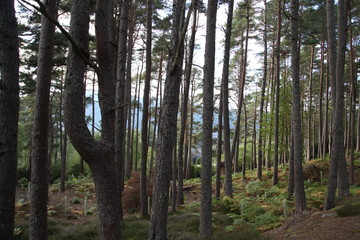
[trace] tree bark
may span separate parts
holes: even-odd
[[[260,105],[259,118],[259,125],[258,154],[258,163],[257,174],[257,178],[261,180],[262,179],[263,147],[263,136],[264,134],[262,130],[263,126],[263,120],[264,122],[263,115],[265,98],[265,94],[267,82],[267,67],[268,55],[267,36],[267,2],[268,1],[264,0],[264,33],[263,31],[264,39],[264,51],[263,72],[262,84],[261,93]]]
[[[224,115],[223,113],[224,131],[224,142],[225,164],[225,175],[224,190],[226,196],[233,197],[232,176],[232,165],[230,149],[230,131],[229,114],[230,116],[229,109],[229,66],[230,58],[231,36],[233,16],[234,0],[230,0],[228,8],[228,14],[226,27],[225,38],[225,45],[223,63],[222,82],[222,86],[223,92],[222,97],[223,107]]]
[[[200,220],[200,238],[204,239],[210,237],[212,234],[212,226],[211,197],[212,191],[211,182],[212,160],[212,135],[213,113],[213,106],[214,108],[213,98],[215,58],[215,41],[216,19],[218,0],[208,0],[206,34],[204,68],[203,89],[204,96],[203,101],[203,137],[202,153],[201,186],[201,197]]]
[[[344,128],[343,123],[344,101],[344,79],[343,81],[344,70],[346,42],[346,13],[347,5],[345,0],[338,1],[338,39],[337,52],[336,54],[335,35],[335,31],[334,24],[335,20],[334,9],[334,4],[333,0],[327,0],[327,7],[328,32],[329,52],[329,59],[330,63],[329,67],[330,73],[330,79],[333,91],[332,95],[333,111],[333,136],[331,150],[331,161],[329,175],[328,190],[324,208],[327,210],[335,207],[336,201],[336,193],[337,183],[339,180],[339,194],[341,198],[349,194],[348,180],[347,177],[345,156],[344,141]]]
[[[298,45],[299,43],[299,34],[298,30],[299,22],[299,0],[291,0],[291,34],[292,38],[291,45],[291,57],[292,79],[292,105],[291,118],[293,138],[293,144],[294,156],[293,154],[294,166],[295,202],[295,206],[296,212],[303,212],[306,208],[306,200],[305,195],[303,173],[302,164],[303,156],[302,158],[303,151],[302,147],[301,112],[301,108],[300,75],[300,54]]]
[[[218,123],[218,127],[217,146],[217,152],[216,171],[215,190],[215,196],[217,200],[220,200],[221,182],[221,169],[222,149],[222,143],[223,139],[222,135],[223,129],[223,119],[222,121],[223,115],[223,86],[221,86],[220,97],[219,104]]]
[[[355,137],[355,121],[356,103],[356,99],[357,93],[356,95],[357,84],[355,71],[354,64],[355,60],[354,58],[353,37],[353,30],[351,14],[351,7],[350,2],[348,2],[349,6],[348,12],[350,25],[349,30],[350,34],[349,38],[350,42],[349,59],[350,76],[351,84],[351,97],[350,118],[350,142],[349,146],[350,150],[350,183],[352,186],[355,182],[355,172],[354,174],[355,168],[354,159]]]
[[[276,52],[276,62],[275,83],[276,86],[275,91],[275,99],[276,97],[275,105],[275,109],[274,130],[274,156],[273,185],[276,185],[278,182],[278,169],[279,155],[278,151],[279,147],[279,114],[280,92],[280,52],[281,30],[282,16],[281,18],[282,10],[282,0],[278,0],[278,6],[277,25],[277,29]]]
[[[96,18],[97,54],[99,66],[98,72],[99,86],[99,97],[102,115],[102,134],[100,142],[95,140],[88,129],[84,119],[82,94],[83,88],[83,79],[86,67],[78,51],[72,46],[70,46],[68,60],[68,68],[65,89],[65,123],[68,130],[68,135],[74,147],[89,165],[91,171],[94,179],[100,222],[100,239],[105,240],[122,239],[121,232],[121,207],[120,194],[116,182],[116,174],[114,156],[114,91],[113,67],[112,64],[113,61],[110,49],[109,22],[109,16],[111,12],[109,8],[110,3],[106,1],[98,1],[96,9]],[[86,0],[81,1],[74,1],[71,13],[70,29],[70,33],[82,51],[88,53],[88,37],[90,1]]]
[[[308,131],[308,137],[307,156],[307,161],[310,161],[312,158],[312,147],[313,149],[312,142],[312,128],[311,126],[313,121],[312,116],[312,101],[313,81],[313,63],[314,59],[315,47],[313,44],[311,47],[311,52],[309,68],[309,93],[308,120],[308,127],[307,125]]]
[[[193,16],[193,20],[191,33],[191,37],[189,43],[189,51],[187,63],[185,68],[184,89],[184,94],[181,109],[181,123],[179,140],[178,149],[178,191],[177,200],[178,198],[177,204],[180,205],[184,204],[183,182],[184,174],[184,160],[183,162],[184,154],[184,143],[186,126],[187,114],[188,102],[190,86],[191,74],[195,44],[196,29],[197,23],[197,11],[194,7]]]
[[[17,176],[16,178],[17,166],[17,141],[18,127],[19,105],[19,61],[18,38],[18,30],[13,0],[0,1],[0,153],[0,232],[0,239],[13,239],[14,223],[14,215],[15,199]]]
[[[148,126],[149,104],[150,87],[151,79],[152,57],[151,55],[152,51],[152,4],[153,6],[152,0],[147,0],[147,13],[146,48],[146,72],[144,88],[143,103],[142,131],[141,134],[142,134],[141,138],[142,142],[141,157],[141,163],[140,186],[140,199],[141,207],[140,212],[143,217],[148,214],[147,204],[146,183],[147,158],[148,152]]]
[[[169,196],[169,190],[172,154],[175,142],[177,119],[177,115],[179,103],[179,97],[182,69],[183,55],[184,37],[182,34],[181,24],[185,2],[182,0],[174,0],[173,11],[173,19],[171,45],[169,55],[165,84],[164,97],[162,103],[162,107],[161,120],[159,130],[159,135],[157,159],[156,166],[155,179],[152,197],[153,195],[152,208],[150,222],[150,228],[148,238],[150,240],[167,238],[167,216]]]
[[[31,174],[31,178],[30,201],[31,205],[30,214],[29,239],[33,240],[40,239],[47,239],[47,213],[48,191],[48,147],[49,125],[49,101],[52,67],[52,61],[54,42],[55,25],[48,20],[45,16],[42,16],[41,21],[41,30],[39,46],[38,60],[37,77],[35,95],[35,104],[34,123],[32,133]],[[51,0],[46,3],[46,10],[53,19],[56,19],[57,13],[57,0]]]

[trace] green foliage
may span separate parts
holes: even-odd
[[[80,199],[77,197],[73,197],[73,199],[71,201],[72,204],[79,204],[80,203]]]

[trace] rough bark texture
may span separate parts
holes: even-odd
[[[126,101],[125,97],[126,75],[127,45],[128,16],[129,14],[129,1],[123,1],[121,8],[120,28],[119,30],[117,54],[116,80],[115,115],[115,159],[116,169],[117,185],[120,189],[120,193],[121,195],[124,183],[125,163],[125,158],[126,120]]]
[[[31,178],[30,201],[31,207],[30,214],[29,239],[35,240],[38,239],[47,239],[47,212],[48,190],[48,148],[49,126],[49,101],[52,67],[52,60],[54,41],[55,25],[48,20],[45,16],[42,16],[41,23],[41,32],[40,37],[38,58],[37,77],[35,95],[35,105],[34,122],[32,130],[31,170]],[[47,11],[52,18],[56,19],[57,12],[56,8],[57,0],[50,0],[52,1],[47,1],[46,6]]]
[[[342,0],[338,2],[338,43],[337,50],[336,73],[336,112],[334,115],[334,138],[339,139],[344,139],[344,126],[343,122],[344,106],[344,75],[345,57],[347,41],[347,16],[348,0]],[[342,198],[350,195],[349,188],[348,177],[345,154],[345,150],[343,141],[338,142],[334,140],[334,146],[336,144],[334,151],[338,152],[337,158],[339,162],[338,178],[339,186],[339,194],[340,198]]]
[[[163,96],[162,106],[161,119],[159,130],[159,139],[158,143],[159,149],[157,154],[157,158],[155,176],[155,180],[153,190],[152,208],[150,222],[150,228],[148,238],[149,240],[162,239],[167,239],[167,216],[169,197],[169,191],[168,191],[170,182],[171,162],[176,136],[177,112],[178,112],[180,87],[182,70],[182,62],[177,56],[181,51],[184,41],[179,39],[180,33],[180,28],[181,14],[184,2],[183,0],[174,0],[173,11],[173,16],[172,37],[167,68],[167,75],[165,81],[164,98]]]
[[[110,55],[103,56],[110,52],[108,38],[108,19],[106,15],[110,13],[106,7],[109,3],[105,1],[98,2],[96,14],[97,14],[96,26],[97,30],[96,34],[102,34],[97,40],[97,45],[99,57],[99,81],[100,101],[106,101],[101,103],[102,109],[102,138],[99,142],[95,140],[88,129],[84,117],[83,110],[83,79],[86,66],[79,54],[72,46],[70,46],[68,60],[68,68],[65,89],[65,123],[67,127],[69,137],[74,147],[89,165],[94,179],[100,220],[100,238],[103,240],[121,239],[121,230],[120,226],[121,218],[121,209],[118,190],[116,182],[116,175],[114,157],[113,143],[114,121],[110,124],[114,117],[114,110],[110,110],[114,105],[114,94],[111,95],[115,88],[113,86],[114,80],[110,78],[106,74],[107,62]],[[88,0],[74,1],[71,13],[70,32],[73,38],[80,48],[86,53],[88,52],[88,35],[90,3]],[[109,104],[106,108],[102,108],[105,104]]]
[[[229,72],[230,52],[231,36],[233,13],[234,1],[232,0],[229,3],[228,15],[226,27],[225,38],[225,47],[224,51],[222,79],[223,103],[223,107],[224,115],[223,113],[224,131],[224,142],[225,164],[225,178],[224,187],[225,195],[233,197],[232,180],[232,165],[230,153],[230,138],[229,101]]]
[[[18,125],[19,99],[19,67],[17,22],[15,17],[14,0],[2,0],[0,3],[0,217],[0,239],[13,239],[15,197],[17,177],[16,178],[17,164],[17,137]]]
[[[344,142],[343,143],[344,135],[343,119],[344,103],[344,84],[343,80],[345,56],[346,38],[346,1],[342,0],[338,1],[338,40],[337,55],[336,57],[335,32],[335,25],[334,4],[333,0],[327,0],[327,15],[329,54],[329,65],[331,88],[333,89],[331,97],[332,97],[333,111],[332,115],[333,117],[333,133],[331,151],[331,162],[329,174],[328,190],[324,208],[327,210],[335,207],[336,201],[336,192],[338,177],[339,175],[339,191],[340,195],[346,195],[346,191],[348,192],[346,168]],[[341,168],[345,166],[345,170]]]
[[[202,154],[201,165],[202,163],[201,176],[201,198],[200,221],[200,238],[206,239],[212,235],[212,220],[211,203],[212,185],[211,187],[212,179],[211,175],[212,165],[212,135],[213,113],[214,104],[213,100],[214,82],[215,49],[215,32],[216,28],[217,0],[208,0],[206,32],[205,54],[204,67],[203,90],[203,121]]]
[[[302,147],[301,122],[301,105],[300,78],[299,74],[300,58],[300,54],[298,46],[299,35],[298,31],[299,21],[299,17],[298,13],[299,9],[299,0],[291,0],[291,34],[292,38],[291,47],[291,57],[292,79],[293,86],[292,87],[292,107],[291,118],[293,138],[293,146],[294,176],[295,198],[296,205],[295,207],[297,212],[303,212],[306,208],[306,203],[304,185],[302,163],[303,158],[302,157],[303,151]]]

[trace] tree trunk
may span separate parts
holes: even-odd
[[[131,94],[132,88],[131,84],[132,80],[132,60],[133,54],[134,36],[133,38],[134,30],[134,25],[132,5],[132,0],[129,3],[129,23],[127,51],[126,70],[126,75],[125,86],[126,90],[125,93],[125,97],[127,113],[127,133],[126,148],[125,173],[124,175],[125,179],[129,179],[132,167],[132,156],[133,148],[132,150],[133,143],[132,139],[134,126],[134,121],[132,121],[134,118],[131,113],[132,113],[132,101]],[[136,89],[135,92],[136,95]]]
[[[301,109],[300,74],[300,52],[298,47],[299,41],[299,34],[298,30],[299,22],[299,0],[291,0],[291,34],[292,38],[291,47],[291,57],[292,79],[292,105],[291,118],[293,138],[293,147],[294,153],[293,158],[294,162],[295,204],[295,208],[297,212],[303,212],[306,208],[306,200],[305,195],[303,173],[302,164],[303,156],[302,158],[303,151],[302,146],[301,113]]]
[[[33,240],[38,239],[47,239],[47,213],[48,191],[48,146],[49,124],[49,98],[51,81],[52,65],[52,61],[54,41],[55,25],[48,20],[45,16],[42,16],[41,32],[39,46],[38,60],[37,77],[35,95],[35,104],[34,123],[32,131],[31,176],[30,203],[31,202],[29,233],[29,239]],[[46,8],[52,18],[56,20],[57,12],[57,1],[55,0],[47,1]]]
[[[16,178],[17,166],[17,139],[18,127],[19,105],[19,70],[18,35],[17,25],[13,0],[4,0],[0,2],[0,92],[0,179],[0,239],[13,239],[14,223],[14,215],[15,199],[17,176]]]
[[[66,126],[64,126],[64,129],[63,136],[60,137],[64,140],[61,141],[62,143],[60,147],[61,149],[61,183],[60,188],[62,192],[65,192],[66,171],[67,150],[67,137]],[[62,133],[62,130],[61,131]]]
[[[329,173],[328,191],[324,208],[327,210],[335,207],[336,201],[336,194],[337,182],[339,179],[339,193],[340,197],[347,195],[349,190],[347,184],[346,164],[345,160],[344,139],[343,113],[344,109],[344,84],[343,80],[345,56],[346,38],[346,5],[345,0],[338,1],[338,41],[337,52],[336,54],[335,35],[335,25],[334,4],[333,0],[327,0],[328,39],[329,45],[329,58],[330,66],[329,64],[331,86],[334,91],[332,91],[333,113],[333,136],[331,150],[331,163]]]
[[[185,135],[187,115],[187,110],[189,94],[190,86],[191,74],[195,44],[195,40],[197,21],[197,13],[196,8],[194,8],[193,15],[193,20],[191,33],[191,37],[189,43],[189,51],[187,63],[185,68],[184,89],[184,94],[181,109],[181,123],[179,140],[178,149],[178,193],[177,197],[178,201],[177,204],[180,205],[184,204],[183,182],[184,174],[184,163],[183,159],[184,155],[184,150],[183,150]]]
[[[264,109],[265,95],[267,80],[267,67],[268,55],[267,50],[268,52],[267,41],[267,2],[268,1],[264,0],[264,33],[263,31],[264,39],[264,48],[263,75],[262,82],[261,95],[260,104],[259,121],[259,125],[258,152],[258,163],[257,174],[257,178],[261,180],[262,179],[263,147],[263,136],[264,134],[262,130],[263,126],[263,113]]]
[[[126,114],[127,110],[126,105],[126,71],[127,49],[127,35],[129,20],[128,21],[129,13],[129,1],[124,1],[120,8],[121,14],[119,26],[117,54],[116,79],[115,113],[115,156],[116,178],[117,186],[121,195],[124,187],[125,159],[126,131]]]
[[[223,119],[222,121],[223,115],[223,86],[221,86],[220,97],[219,104],[218,123],[218,130],[217,149],[217,154],[216,171],[215,190],[215,196],[217,200],[220,200],[221,180],[221,168],[222,148],[222,143],[223,139],[222,135],[223,127]]]
[[[157,86],[156,99],[154,115],[154,126],[152,139],[151,154],[150,164],[149,168],[149,172],[150,178],[152,175],[153,164],[155,148],[158,145],[155,143],[157,128],[158,113],[159,105],[159,98],[162,96],[159,96],[161,86],[163,67],[163,54],[161,51],[160,58],[159,67],[158,82]]]
[[[307,156],[307,161],[310,161],[312,158],[312,147],[313,149],[312,142],[312,130],[311,132],[312,127],[311,126],[313,121],[312,116],[312,101],[313,81],[313,63],[315,50],[315,46],[313,44],[311,47],[311,52],[309,70],[309,93],[308,120],[308,127],[307,125],[308,131],[308,137]]]
[[[141,163],[140,186],[140,198],[141,208],[140,212],[143,217],[148,214],[147,204],[146,183],[147,158],[148,152],[148,126],[149,104],[150,87],[151,79],[152,55],[151,57],[152,49],[152,5],[153,5],[152,0],[147,0],[147,28],[146,33],[147,31],[146,38],[146,72],[144,88],[143,101],[143,106],[142,129],[142,133],[141,131],[142,136]]]
[[[212,234],[212,225],[211,198],[212,190],[211,183],[212,161],[212,135],[213,113],[213,106],[214,108],[213,98],[215,58],[215,40],[216,20],[218,0],[208,0],[206,32],[205,54],[204,65],[203,92],[203,133],[202,158],[201,181],[201,197],[200,220],[200,238],[204,239],[210,237]]]
[[[355,60],[354,58],[353,37],[353,30],[351,14],[351,7],[350,2],[348,2],[349,6],[348,12],[349,16],[350,25],[349,30],[350,34],[349,38],[350,42],[349,59],[350,77],[351,83],[351,88],[350,121],[350,142],[349,146],[350,150],[350,183],[352,186],[355,182],[355,178],[354,174],[355,168],[354,159],[355,137],[355,130],[354,132],[355,127],[355,123],[356,101],[356,95],[357,84],[355,71],[354,64]]]
[[[275,99],[276,97],[275,105],[275,109],[274,130],[274,164],[273,185],[276,185],[278,182],[278,159],[279,155],[278,151],[279,147],[279,114],[280,92],[280,53],[281,29],[282,17],[281,19],[282,9],[282,0],[278,0],[278,8],[277,29],[276,52],[276,63],[275,82],[276,86],[275,91]]]
[[[246,173],[246,167],[247,157],[246,153],[247,149],[247,134],[248,130],[247,115],[246,105],[244,102],[243,106],[244,104],[244,144],[243,151],[242,168],[242,174],[244,179],[245,179]]]
[[[100,142],[95,140],[88,129],[84,117],[84,110],[82,97],[83,85],[83,77],[85,72],[86,66],[80,54],[84,54],[88,51],[88,35],[90,2],[87,0],[73,2],[70,27],[70,32],[74,40],[84,52],[81,53],[71,45],[69,51],[67,77],[65,87],[65,123],[68,130],[68,135],[74,147],[89,165],[94,180],[100,221],[100,239],[105,240],[122,239],[121,232],[121,202],[119,189],[116,183],[116,174],[114,156],[114,110],[114,100],[115,92],[113,73],[113,60],[110,49],[109,23],[109,19],[111,12],[109,8],[110,2],[105,1],[97,2],[96,12],[97,57],[99,65],[98,71],[99,89],[99,98],[102,116],[102,134]]]
[[[232,165],[230,149],[230,131],[229,114],[230,116],[229,109],[229,66],[230,58],[231,36],[233,16],[234,0],[231,0],[229,3],[227,20],[225,36],[225,41],[224,58],[222,77],[222,86],[223,92],[222,97],[223,107],[224,115],[223,113],[224,131],[224,142],[225,164],[225,175],[224,190],[226,196],[233,197],[232,176]]]
[[[144,64],[143,57],[142,56],[142,60],[140,74],[138,74],[138,79],[139,83],[137,97],[137,102],[136,125],[136,132],[135,149],[135,161],[134,169],[137,170],[138,170],[138,158],[139,152],[138,154],[139,138],[139,127],[140,109],[140,97],[141,83],[143,68],[143,62]]]
[[[336,74],[336,112],[334,115],[334,132],[333,137],[339,139],[344,139],[344,127],[343,123],[344,103],[344,74],[345,58],[347,39],[347,11],[348,5],[347,0],[338,1],[338,42],[337,51]],[[338,142],[334,141],[333,150],[337,152],[335,155],[339,154],[338,156],[334,156],[339,162],[338,178],[339,186],[339,194],[340,198],[346,197],[350,195],[347,167],[346,164],[345,152],[344,145]]]
[[[155,180],[153,190],[153,195],[152,208],[150,222],[150,228],[148,238],[149,240],[160,239],[166,239],[167,235],[167,213],[168,209],[170,174],[172,154],[176,142],[175,141],[177,120],[177,115],[179,103],[179,96],[182,71],[182,66],[184,51],[184,41],[186,25],[182,24],[183,20],[185,2],[182,0],[174,0],[173,19],[171,44],[167,68],[167,74],[165,82],[164,99],[163,97],[161,119],[159,130],[159,135],[157,159],[156,165]]]
[[[319,129],[318,136],[318,157],[323,158],[325,155],[322,148],[323,144],[323,99],[324,71],[324,55],[325,41],[322,41],[321,44],[321,51],[320,70],[320,79],[319,98],[319,124],[318,131]]]

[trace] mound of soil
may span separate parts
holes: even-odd
[[[339,240],[343,239],[350,240],[356,240],[360,239],[360,216],[344,217],[338,217],[334,210],[320,212],[308,211],[297,215],[286,222],[283,226],[263,234],[267,238],[273,240],[283,240],[287,239],[302,240]]]

